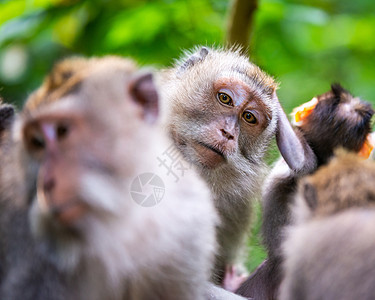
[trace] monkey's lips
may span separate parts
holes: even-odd
[[[51,212],[56,220],[62,224],[64,225],[68,225],[72,224],[77,220],[81,218],[87,211],[88,210],[88,206],[84,203],[82,201],[76,200],[72,200],[59,205],[54,205],[50,207]]]
[[[199,162],[203,164],[205,166],[209,168],[214,168],[216,167],[225,161],[225,157],[223,152],[218,149],[214,147],[201,142],[197,142],[192,145],[192,146],[197,154]]]

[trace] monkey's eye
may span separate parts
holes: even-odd
[[[218,100],[222,103],[226,105],[233,106],[233,102],[230,96],[225,93],[218,93],[217,96]]]
[[[29,126],[25,132],[24,138],[26,148],[30,151],[34,152],[43,150],[45,147],[45,141],[43,136],[35,127],[31,126]]]
[[[244,111],[242,115],[243,118],[247,123],[252,124],[256,124],[257,122],[257,120],[253,113],[252,113],[248,111]]]
[[[60,140],[66,137],[69,133],[69,129],[70,129],[68,124],[65,124],[61,123],[63,124],[58,124],[57,128],[56,129],[57,136]]]
[[[44,139],[41,137],[35,135],[30,137],[28,143],[29,148],[36,151],[44,149],[45,145]]]

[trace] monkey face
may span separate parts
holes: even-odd
[[[99,245],[117,228],[132,228],[132,218],[140,210],[131,198],[129,189],[132,181],[138,174],[137,170],[151,158],[145,157],[134,151],[134,147],[144,146],[145,135],[150,127],[141,119],[142,111],[134,103],[127,92],[128,85],[124,86],[124,76],[115,75],[110,81],[113,85],[104,83],[104,88],[92,89],[101,85],[105,76],[100,74],[97,78],[86,78],[79,88],[54,102],[45,104],[32,111],[22,112],[19,122],[19,136],[28,165],[36,165],[36,193],[30,197],[28,212],[31,231],[37,243],[38,250],[59,267],[70,270],[76,267],[81,256],[92,249],[98,249]],[[130,241],[136,238],[132,233],[125,236]],[[98,255],[94,250],[93,255]]]
[[[94,208],[85,194],[83,187],[86,174],[111,174],[113,167],[107,157],[103,148],[101,139],[92,137],[101,135],[100,127],[94,125],[99,123],[88,111],[80,111],[79,106],[74,105],[74,110],[57,104],[55,108],[39,112],[25,121],[23,128],[23,143],[28,156],[38,164],[36,205],[41,213],[52,221],[64,226],[72,226]],[[63,100],[58,104],[65,104]]]
[[[110,74],[117,78],[105,83],[104,75],[99,72],[86,79],[74,91],[51,103],[47,103],[34,110],[24,113],[21,128],[21,137],[28,159],[38,165],[36,200],[33,204],[40,215],[37,219],[43,219],[60,227],[79,229],[81,223],[87,223],[87,219],[101,220],[112,216],[119,217],[119,211],[129,211],[123,207],[128,204],[121,196],[128,187],[127,183],[135,177],[134,171],[140,159],[133,150],[134,145],[143,145],[145,122],[152,118],[156,111],[154,104],[156,104],[149,74],[138,76],[131,82],[131,77],[127,78],[130,83],[124,81],[124,75]],[[98,87],[102,85],[107,88],[100,88],[93,93],[93,87]],[[135,100],[142,101],[143,109]]]
[[[169,127],[173,138],[186,157],[195,164],[204,168],[216,168],[229,162],[245,160],[256,154],[260,146],[267,143],[274,132],[276,125],[276,110],[273,106],[272,96],[275,86],[272,80],[244,58],[230,52],[214,52],[208,52],[202,61],[182,65],[184,70],[177,71],[179,78],[175,85],[168,93],[177,92],[174,96],[167,96],[172,100],[172,111],[170,115],[171,122]],[[257,73],[262,77],[262,83],[257,84],[254,79]]]
[[[87,218],[100,220],[111,215],[117,216],[127,201],[121,201],[128,178],[133,179],[135,167],[139,161],[139,155],[135,155],[130,140],[135,144],[140,143],[144,138],[143,129],[146,123],[152,123],[156,118],[158,111],[157,95],[150,72],[136,72],[134,62],[113,57],[108,57],[101,59],[79,59],[79,69],[75,59],[58,64],[40,89],[35,92],[27,101],[20,122],[20,136],[28,161],[38,166],[36,191],[36,199],[33,204],[40,216],[33,219],[44,219],[61,227],[79,228],[80,223],[87,223]]]

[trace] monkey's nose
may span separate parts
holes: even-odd
[[[54,178],[52,177],[46,177],[45,179],[44,177],[43,188],[45,192],[51,192],[54,188],[56,184],[56,182]]]
[[[44,150],[53,148],[58,146],[58,143],[67,138],[70,132],[70,125],[68,121],[64,120],[34,120],[25,126],[24,132],[25,142],[27,149],[32,152]]]
[[[234,134],[233,134],[228,130],[222,129],[220,130],[222,135],[227,139],[229,140],[233,140],[234,138]]]

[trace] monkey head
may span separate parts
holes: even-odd
[[[294,113],[296,124],[300,129],[315,153],[319,164],[325,164],[333,154],[333,152],[337,147],[342,147],[348,150],[357,152],[361,150],[371,130],[371,119],[374,113],[370,104],[352,95],[338,84],[332,84],[330,91],[316,97],[301,109],[298,107]]]
[[[61,77],[61,65],[57,65],[42,87],[31,96],[20,116],[15,131],[15,136],[22,146],[27,164],[35,169],[36,192],[35,197],[31,199],[30,220],[33,233],[50,254],[52,248],[64,255],[57,254],[60,266],[69,266],[74,265],[82,253],[75,253],[76,249],[90,252],[90,245],[104,243],[106,238],[103,232],[118,221],[132,219],[130,195],[128,189],[139,167],[146,165],[149,158],[138,155],[134,148],[148,149],[148,142],[152,143],[152,137],[147,141],[147,131],[155,119],[158,112],[156,91],[152,83],[152,74],[139,72],[131,61],[110,57],[100,59],[80,60],[80,69],[66,73],[63,80],[50,84],[56,78]],[[79,244],[88,245],[87,248],[75,246]]]
[[[193,53],[187,53],[185,58],[179,61],[173,69],[166,72],[163,93],[170,103],[168,129],[176,144],[188,160],[204,169],[220,169],[223,165],[234,164],[237,169],[243,169],[244,165],[252,164],[256,165],[260,163],[270,141],[277,131],[281,131],[280,138],[278,144],[283,156],[288,150],[290,154],[285,159],[295,168],[302,167],[294,150],[292,155],[290,145],[298,144],[297,148],[304,152],[291,129],[287,119],[279,117],[283,112],[276,96],[277,85],[274,80],[237,51],[219,49],[217,50],[201,47]]]

